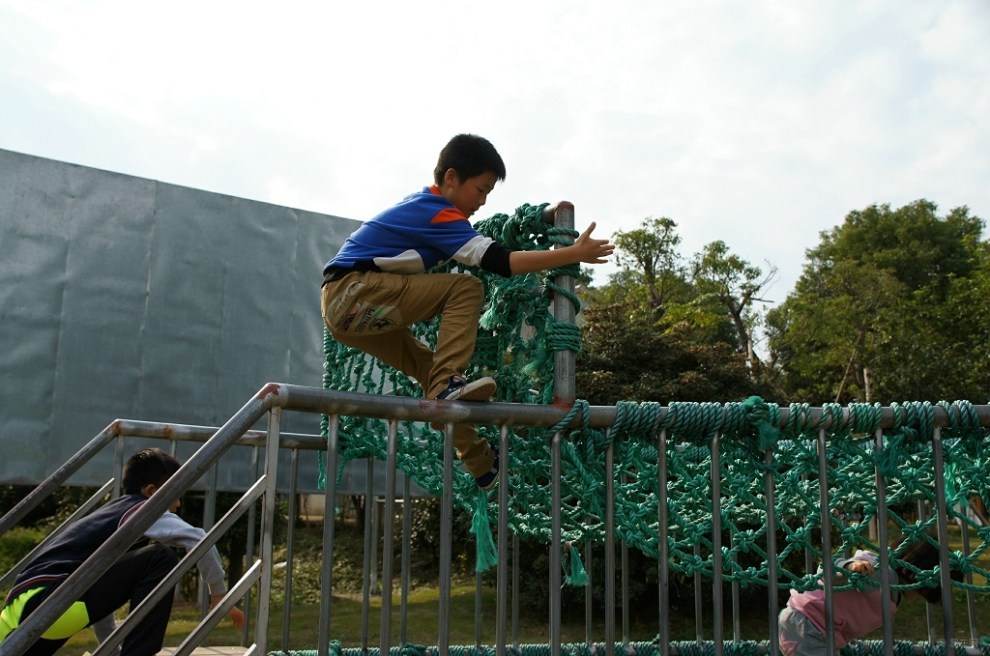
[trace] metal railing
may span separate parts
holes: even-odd
[[[318,450],[325,452],[328,490],[335,490],[341,416],[372,417],[387,420],[381,589],[381,622],[378,631],[378,654],[391,652],[396,537],[393,524],[397,494],[397,438],[399,421],[445,422],[439,587],[436,654],[450,654],[453,511],[453,424],[467,422],[499,426],[500,451],[503,458],[498,487],[496,610],[495,653],[501,656],[517,645],[518,604],[508,589],[518,590],[518,568],[509,568],[509,551],[519,543],[509,530],[510,426],[554,427],[565,418],[571,408],[500,403],[478,404],[368,395],[269,382],[219,429],[117,420],[0,520],[0,535],[20,521],[47,494],[59,486],[95,452],[124,435],[205,441],[166,484],[0,645],[0,656],[19,656],[89,587],[120,557],[169,506],[213,468],[226,451],[240,443],[263,451],[262,474],[148,599],[167,594],[196,561],[241,515],[262,504],[261,544],[253,561],[223,599],[178,647],[177,656],[189,654],[230,609],[254,589],[257,593],[253,640],[244,653],[263,653],[267,648],[273,574],[273,544],[279,448]],[[562,431],[552,434],[549,583],[548,647],[552,656],[561,654],[561,458]],[[658,650],[661,656],[680,652],[670,637],[667,557],[666,432],[657,433],[658,499]],[[331,582],[334,563],[334,503],[327,502],[324,510],[322,579],[319,624],[315,641],[319,655],[329,654],[333,614]],[[713,559],[712,641],[715,655],[723,654],[726,644],[738,639],[737,594],[732,593],[734,628],[732,640],[725,640],[720,558]],[[605,480],[606,535],[604,591],[607,609],[615,609],[614,481]],[[281,435],[280,424],[283,410],[329,415],[328,438]],[[608,656],[629,642],[627,578],[621,579],[622,637],[617,641],[614,612],[605,613],[605,640],[599,649]],[[813,423],[820,424],[820,495],[827,500],[828,488],[825,436],[835,413],[825,417],[815,408],[803,412]],[[108,655],[142,616],[144,605],[134,610],[93,656]],[[617,407],[593,406],[587,409],[586,426],[608,430],[616,421]],[[711,482],[713,552],[721,551],[720,492],[716,474]],[[777,587],[769,585],[767,653],[776,654]],[[934,492],[940,544],[947,544],[946,496],[939,477]],[[400,635],[405,635],[409,555],[403,551],[400,584]],[[281,650],[288,650],[288,628],[291,611],[291,550],[286,571],[286,596]],[[951,603],[943,605],[943,645],[947,653],[954,653]],[[936,408],[933,447],[937,463],[941,463],[940,427],[946,425],[946,413]],[[367,591],[363,598],[362,651],[370,652],[369,601]],[[979,654],[971,595],[968,601],[971,643],[964,651]],[[943,596],[951,602],[947,550],[942,551]],[[767,553],[776,556],[774,517],[768,514]],[[709,442],[713,472],[718,472],[719,435]],[[990,425],[990,406],[976,406],[981,426]],[[765,486],[768,504],[773,507],[773,479],[768,471]],[[894,422],[890,412],[885,411],[876,439]],[[828,559],[824,562],[826,598],[831,605]],[[878,476],[880,516],[885,518],[882,477]],[[250,429],[267,416],[267,433]],[[823,535],[823,554],[831,551],[827,530]],[[625,548],[622,544],[621,575],[626,577]],[[789,410],[781,407],[781,426],[788,422]],[[614,444],[605,452],[611,472]],[[575,417],[565,429],[578,428],[582,420]],[[770,580],[775,580],[774,557],[770,557]],[[367,557],[365,575],[377,564]],[[887,629],[884,636],[889,648],[894,639]],[[699,618],[697,641],[703,641]],[[588,627],[587,644],[594,643]]]

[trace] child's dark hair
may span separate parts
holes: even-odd
[[[920,539],[908,544],[907,548],[900,554],[899,559],[922,571],[932,570],[940,564],[938,547],[930,541],[925,539]],[[937,604],[941,602],[941,587],[923,587],[916,590],[928,603]],[[898,576],[898,582],[904,584],[914,584],[917,580],[916,573],[907,567],[899,567],[895,569]],[[952,580],[963,581],[963,573],[954,569],[950,573]]]
[[[132,494],[137,493],[148,484],[153,484],[158,488],[162,485],[180,468],[181,464],[178,460],[169,454],[157,448],[147,448],[137,452],[125,463],[122,478],[122,486],[125,494]]]
[[[495,174],[499,181],[503,181],[507,175],[503,160],[492,144],[486,139],[477,135],[469,134],[459,134],[452,138],[441,151],[434,173],[435,184],[440,185],[448,169],[454,169],[460,182],[488,172]]]

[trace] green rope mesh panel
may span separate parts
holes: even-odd
[[[804,404],[792,404],[782,427],[780,408],[755,397],[738,403],[669,403],[665,415],[657,403],[619,402],[614,427],[609,432],[588,428],[588,403],[579,400],[558,427],[517,429],[510,435],[509,526],[519,536],[551,542],[550,437],[578,416],[582,428],[567,431],[562,446],[562,530],[564,543],[604,542],[604,480],[615,480],[615,534],[630,546],[656,558],[658,551],[658,435],[665,430],[669,563],[672,573],[713,575],[712,440],[718,436],[721,527],[728,536],[719,555],[725,582],[803,590],[821,586],[818,573],[805,571],[805,552],[821,560],[821,522],[817,441],[819,430],[827,426],[829,528],[836,551],[881,548],[868,540],[868,525],[876,518],[876,472],[885,476],[889,520],[899,525],[904,542],[890,551],[892,566],[904,565],[897,558],[907,540],[926,537],[936,521],[903,517],[920,502],[935,502],[935,470],[931,445],[935,405],[923,401],[891,405],[895,426],[884,431],[878,451],[873,438],[882,421],[879,404],[826,405],[819,415]],[[477,349],[466,376],[491,375],[498,383],[497,401],[546,404],[552,400],[554,351],[580,349],[580,329],[555,321],[550,311],[551,295],[563,292],[549,281],[561,271],[502,278],[479,269],[470,269],[484,284],[486,299],[478,329]],[[976,561],[987,548],[990,530],[971,519],[967,510],[970,497],[990,498],[990,441],[971,404],[939,402],[950,419],[942,434],[949,519],[972,528],[978,537],[968,554],[952,553],[952,565],[975,577],[972,583],[957,583],[958,588],[987,591],[987,574]],[[420,387],[403,374],[325,336],[325,388],[384,395],[421,396]],[[432,496],[442,491],[442,434],[422,422],[399,422],[398,467]],[[577,233],[555,228],[542,220],[544,206],[523,205],[511,216],[499,214],[476,224],[478,231],[516,249],[548,249],[559,243],[572,243]],[[342,416],[339,426],[341,465],[356,458],[385,459],[385,421]],[[481,547],[485,535],[491,552],[489,517],[496,517],[495,496],[479,492],[470,475],[455,471],[454,504],[473,515]],[[768,581],[768,555],[765,550],[768,512],[774,512],[783,540],[778,542],[777,581]],[[414,332],[433,348],[438,321],[415,326]],[[561,555],[571,564],[572,579],[583,582],[577,549]],[[775,508],[766,508],[765,476],[774,480]],[[497,426],[478,426],[480,435],[497,442]],[[937,583],[937,571],[921,575],[916,587]],[[606,471],[605,449],[614,447],[614,470]],[[479,569],[492,564],[479,555]]]

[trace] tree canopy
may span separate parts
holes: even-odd
[[[961,206],[941,215],[934,202],[920,200],[896,209],[880,203],[849,213],[841,224],[821,233],[818,245],[808,250],[802,275],[784,303],[769,310],[759,296],[776,274],[776,266],[757,267],[733,253],[725,241],[712,241],[691,257],[682,256],[676,222],[667,217],[645,219],[639,228],[614,235],[619,269],[604,286],[586,291],[584,352],[579,361],[579,393],[597,403],[613,403],[618,400],[662,401],[732,401],[757,393],[780,404],[865,401],[958,400],[987,403],[986,372],[990,371],[990,259],[990,244],[983,238],[984,221]]]
[[[827,402],[965,399],[983,403],[986,395],[987,348],[990,344],[986,298],[990,261],[987,243],[982,240],[983,221],[961,206],[940,217],[935,203],[920,200],[895,210],[888,205],[875,205],[848,214],[843,224],[821,234],[821,244],[807,252],[808,260],[794,291],[781,306],[767,313],[770,351],[775,364],[784,378],[786,391],[793,400],[817,403]]]

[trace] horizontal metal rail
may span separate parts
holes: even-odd
[[[611,428],[619,415],[617,406],[589,406],[583,418],[568,404],[545,406],[501,403],[474,404],[399,397],[386,397],[270,382],[264,386],[220,429],[119,420],[111,424],[0,521],[0,534],[23,518],[35,502],[60,485],[89,458],[121,434],[203,442],[201,446],[141,509],[78,569],[0,645],[0,656],[19,656],[163,514],[169,506],[217,464],[222,454],[235,445],[266,446],[266,473],[275,465],[277,449],[328,450],[327,441],[315,436],[279,434],[279,416],[283,410],[386,419],[390,424],[390,435],[394,435],[394,421],[439,422],[447,424],[444,477],[446,483],[441,514],[445,539],[449,540],[451,507],[450,496],[452,463],[450,425],[456,423],[494,424],[504,427],[521,425],[564,428]],[[244,592],[259,580],[262,589],[258,609],[259,625],[252,651],[264,650],[267,628],[261,626],[269,611],[271,532],[266,529],[258,578],[248,574],[235,587]],[[800,422],[821,431],[848,426],[849,410],[801,408]],[[560,547],[559,508],[554,508],[551,554],[551,591],[560,584]],[[444,628],[449,618],[450,579],[441,575],[441,606],[439,650],[445,656],[448,649]],[[265,522],[272,522],[274,474],[264,476]],[[895,427],[901,418],[893,408],[880,410],[879,429]],[[931,409],[933,425],[937,428],[951,425],[952,417],[937,405]],[[551,604],[551,627],[559,644],[559,599]],[[990,406],[972,407],[982,427],[990,425]],[[270,430],[266,433],[250,428],[270,412]],[[781,428],[791,423],[790,408],[780,408],[778,416]],[[559,467],[559,446],[561,434],[554,435],[554,467]],[[221,604],[228,608],[237,601],[231,592]],[[658,418],[662,422],[672,409],[660,407]],[[389,467],[394,468],[394,445],[389,445]],[[218,608],[204,622],[211,624],[218,620]],[[718,440],[710,445],[717,463]],[[380,648],[388,650],[388,640],[383,634]],[[505,549],[500,547],[499,562],[505,564]],[[440,552],[450,558],[449,542]],[[501,591],[508,583],[502,576],[498,585]],[[560,490],[554,486],[554,498],[559,498]],[[390,478],[389,489],[394,490],[395,480]],[[558,654],[560,644],[550,646]],[[328,457],[331,471],[335,459]],[[392,594],[390,586],[382,593]],[[320,635],[328,634],[322,625]],[[504,484],[505,468],[500,474]],[[195,635],[205,634],[203,627]],[[503,484],[498,495],[503,498]],[[568,423],[560,425],[570,415]]]

